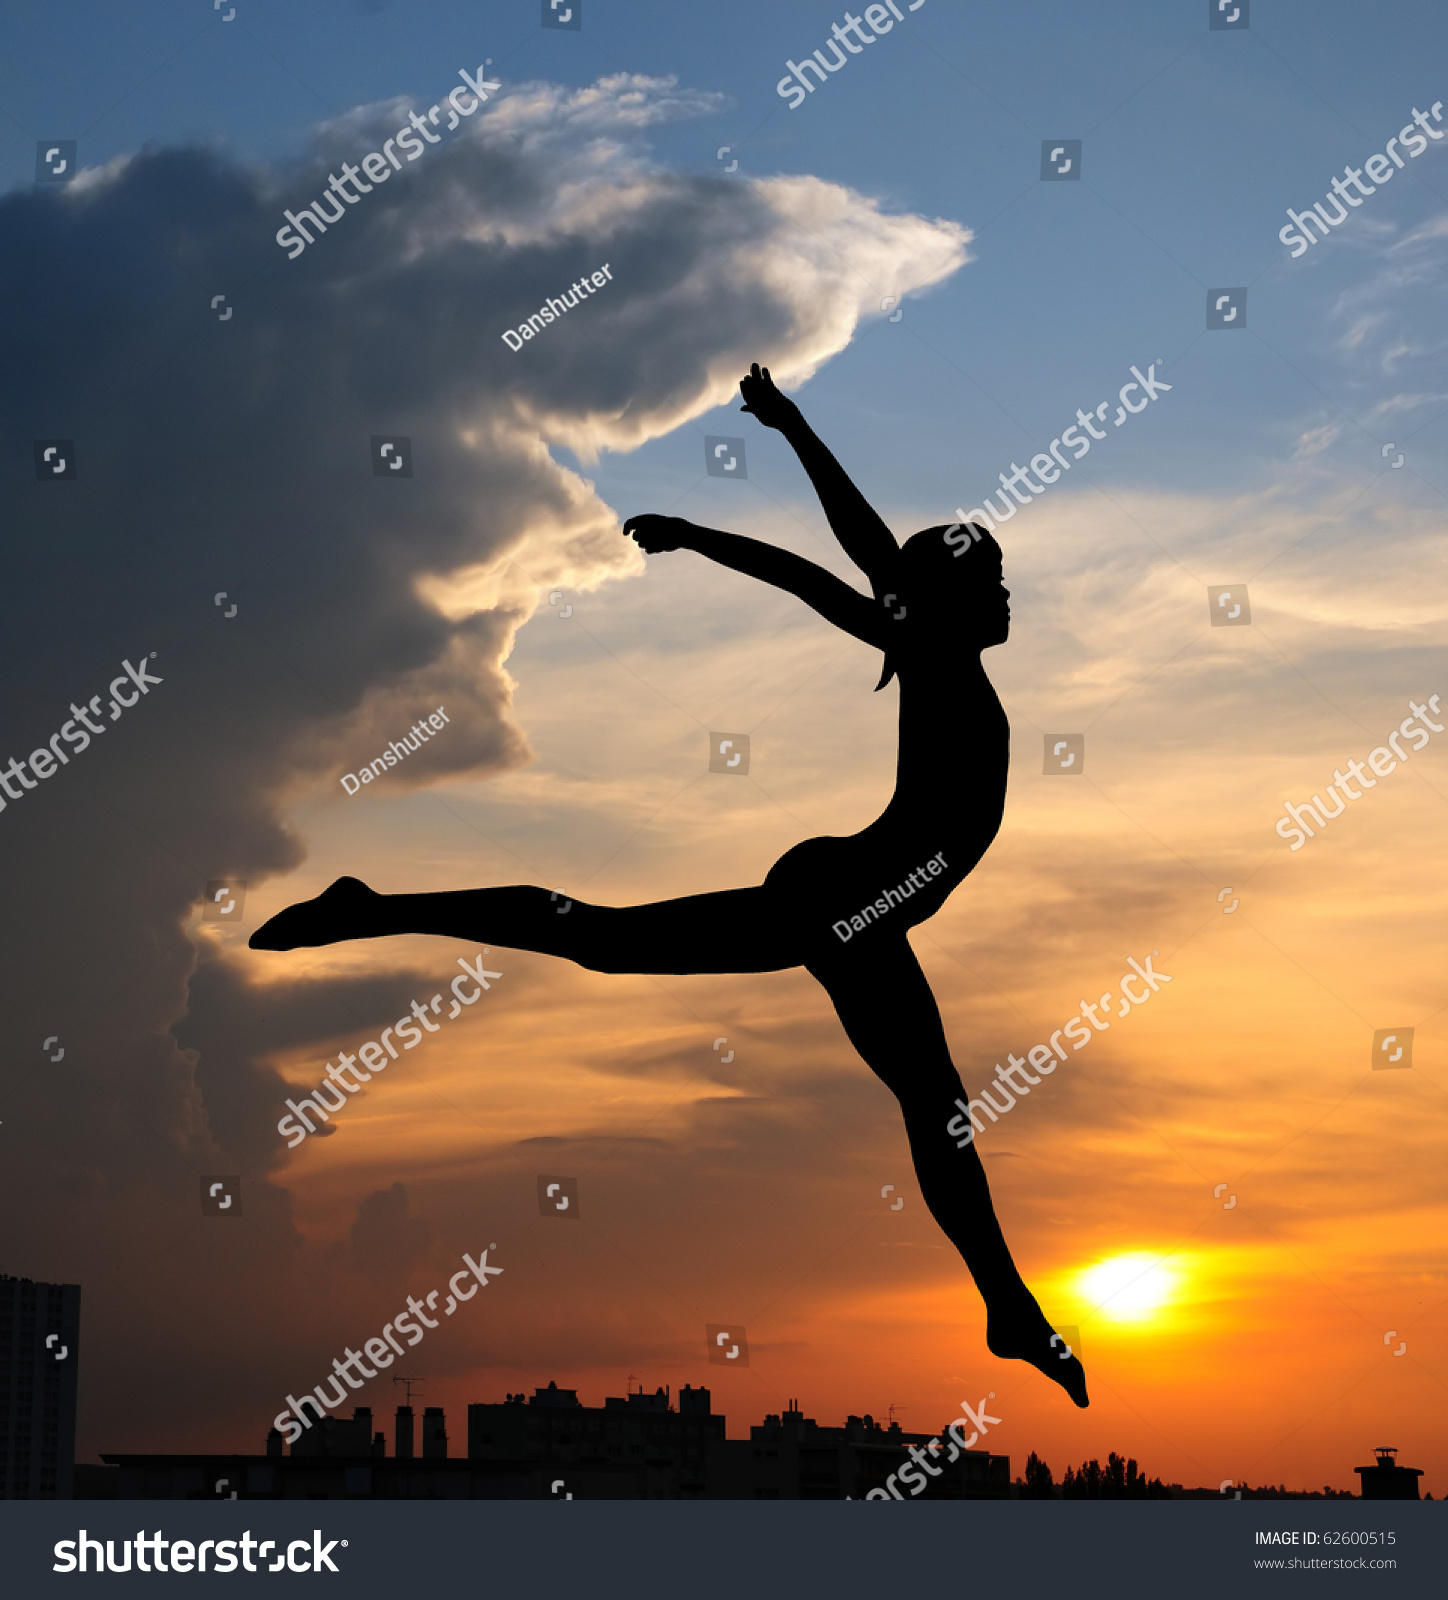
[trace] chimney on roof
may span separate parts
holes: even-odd
[[[711,1414],[711,1392],[707,1387],[685,1385],[681,1389],[678,1396],[678,1409],[681,1414],[690,1414],[707,1415]]]

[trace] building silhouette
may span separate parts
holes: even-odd
[[[1353,1468],[1360,1478],[1362,1499],[1379,1500],[1416,1500],[1420,1499],[1418,1480],[1422,1475],[1421,1469],[1403,1467],[1396,1464],[1396,1447],[1375,1447],[1376,1465]]]
[[[750,1427],[748,1439],[730,1439],[706,1387],[636,1391],[590,1407],[552,1381],[546,1387],[467,1407],[466,1453],[452,1454],[443,1408],[426,1407],[419,1422],[410,1404],[395,1407],[392,1448],[369,1407],[356,1407],[349,1418],[326,1416],[314,1422],[287,1451],[282,1433],[272,1429],[262,1455],[105,1453],[102,1465],[75,1468],[76,1499],[719,1499],[789,1500],[863,1498],[878,1490],[906,1499],[1062,1498],[1063,1488],[1033,1456],[1025,1484],[1012,1484],[1009,1457],[947,1445],[947,1434],[905,1433],[897,1422],[850,1415],[842,1427],[821,1426],[794,1403]],[[1375,1466],[1357,1468],[1363,1499],[1418,1499],[1421,1470],[1397,1466],[1393,1447],[1379,1447]],[[79,1291],[31,1284],[30,1305],[50,1307],[40,1291],[52,1288],[59,1298],[50,1319],[74,1331]],[[1220,1499],[1223,1491],[1150,1481],[1145,1498]],[[1309,1492],[1240,1486],[1242,1498],[1354,1498],[1346,1491]],[[15,1493],[59,1497],[60,1474],[29,1491],[29,1478]],[[899,1469],[926,1458],[938,1473],[898,1478]],[[67,1465],[74,1420],[74,1370],[66,1419]],[[1101,1476],[1100,1499],[1117,1498],[1108,1484],[1113,1456]],[[45,1347],[38,1309],[31,1342]],[[9,1305],[3,1294],[15,1281],[0,1279],[0,1309]],[[926,1479],[920,1495],[911,1494],[912,1479]],[[1132,1463],[1126,1463],[1123,1496],[1129,1491]],[[1090,1479],[1093,1461],[1077,1476]],[[50,1380],[43,1374],[25,1392]]]
[[[397,1407],[392,1455],[368,1408],[357,1407],[350,1419],[327,1417],[310,1428],[285,1454],[283,1436],[272,1429],[264,1456],[104,1454],[107,1467],[84,1469],[81,1493],[86,1497],[132,1499],[539,1499],[792,1499],[862,1497],[909,1461],[909,1447],[926,1448],[932,1436],[902,1433],[897,1423],[882,1429],[871,1417],[850,1417],[843,1428],[820,1427],[794,1406],[752,1428],[748,1440],[727,1440],[725,1416],[713,1412],[709,1389],[684,1385],[675,1405],[667,1388],[606,1398],[601,1408],[582,1405],[576,1392],[550,1385],[468,1408],[466,1456],[451,1456],[442,1408],[428,1407],[423,1413],[422,1456],[414,1455],[412,1407]],[[921,1498],[1007,1497],[1010,1493],[1009,1458],[969,1450],[933,1480]]]
[[[719,1440],[710,1457],[710,1498],[797,1499],[863,1499],[875,1488],[888,1492],[887,1480],[911,1460],[910,1447],[922,1451],[945,1435],[905,1433],[893,1419],[884,1429],[869,1415],[848,1417],[844,1428],[822,1427],[799,1411],[796,1401],[780,1415],[766,1415],[762,1425],[751,1426],[749,1440]],[[927,1477],[920,1499],[1009,1498],[1011,1493],[1009,1458],[975,1450],[961,1451],[953,1463],[947,1461],[948,1448],[929,1456],[940,1477]],[[897,1490],[900,1498],[915,1498],[907,1487]]]
[[[508,1396],[502,1404],[475,1404],[468,1407],[468,1458],[518,1482],[536,1480],[543,1494],[581,1498],[707,1498],[706,1449],[710,1442],[724,1438],[725,1417],[713,1413],[708,1389],[684,1385],[673,1408],[668,1388],[607,1398],[600,1409],[581,1405],[575,1391],[550,1383],[527,1400],[523,1394]]]
[[[72,1499],[75,1437],[80,1288],[0,1275],[0,1499]]]

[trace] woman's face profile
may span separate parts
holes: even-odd
[[[1009,591],[1003,583],[1003,556],[996,542],[987,536],[944,557],[935,552],[933,542],[925,547],[931,561],[907,558],[913,570],[910,583],[911,599],[919,630],[916,636],[926,643],[963,646],[980,650],[1004,643],[1009,637],[1010,622]],[[915,537],[938,540],[945,530],[931,530]]]

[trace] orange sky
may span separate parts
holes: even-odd
[[[437,1287],[460,1255],[496,1241],[505,1276],[417,1352],[426,1403],[446,1405],[457,1451],[467,1403],[556,1380],[595,1405],[627,1384],[709,1384],[735,1435],[792,1398],[823,1424],[866,1410],[928,1433],[994,1390],[992,1443],[1019,1470],[1033,1448],[1055,1469],[1116,1449],[1168,1481],[1351,1487],[1373,1444],[1394,1443],[1438,1497],[1448,1490],[1445,1395],[1443,915],[1432,849],[1448,787],[1447,734],[1296,854],[1272,833],[1283,798],[1305,799],[1348,756],[1363,756],[1442,679],[1403,675],[1386,588],[1343,558],[1283,559],[1253,590],[1252,629],[1211,630],[1197,580],[1230,580],[1220,526],[1235,519],[1241,552],[1289,547],[1310,512],[1138,496],[1121,517],[1061,495],[1013,526],[1005,551],[1017,635],[985,658],[1013,721],[1012,787],[1000,839],[945,910],[913,934],[967,1086],[1044,1037],[1150,951],[1173,982],[1069,1062],[979,1141],[1008,1239],[1049,1317],[1079,1327],[1093,1405],[1082,1414],[1031,1370],[988,1356],[979,1297],[919,1198],[894,1102],[851,1051],[822,993],[803,972],[716,978],[607,977],[500,948],[489,959],[505,976],[474,1010],[347,1105],[337,1137],[309,1140],[277,1171],[309,1242],[341,1261],[360,1197],[401,1183],[427,1240],[398,1271],[413,1290]],[[533,762],[502,776],[393,797],[384,783],[350,800],[330,781],[299,797],[292,818],[311,852],[301,871],[253,891],[248,926],[348,870],[386,891],[528,881],[616,904],[754,882],[795,839],[863,826],[889,796],[896,689],[872,697],[877,660],[783,597],[680,553],[580,597],[567,621],[542,605],[507,662]],[[289,956],[238,954],[255,980],[411,966],[440,988],[466,945],[402,939]],[[705,490],[675,510],[822,555],[804,503],[793,517]],[[753,1357],[746,1373],[705,1365],[705,1322],[745,1324]],[[749,731],[753,762],[747,779],[705,773],[709,731]],[[1042,775],[1042,732],[1086,731],[1083,778]],[[578,1224],[538,1216],[537,1173],[578,1177]],[[1412,1071],[1369,1071],[1373,1030],[1414,1027]],[[375,1285],[343,1291],[360,1339],[400,1300]],[[315,1082],[322,1055],[282,1061],[294,1083]],[[379,1380],[357,1398],[389,1413],[397,1392]],[[931,514],[882,507],[902,536]],[[1212,567],[1193,567],[1210,528]]]

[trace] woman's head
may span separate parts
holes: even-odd
[[[1009,594],[1002,582],[1002,551],[990,534],[978,526],[959,523],[928,528],[913,534],[901,549],[902,600],[917,608],[921,621],[958,639],[961,645],[980,650],[1005,642],[1010,630]]]
[[[1003,586],[1001,549],[988,532],[978,526],[959,523],[928,528],[912,535],[901,549],[896,579],[904,610],[899,619],[913,637],[965,650],[979,651],[1005,642],[1010,632],[1009,591]],[[895,674],[896,658],[888,650],[877,690],[884,687]]]

